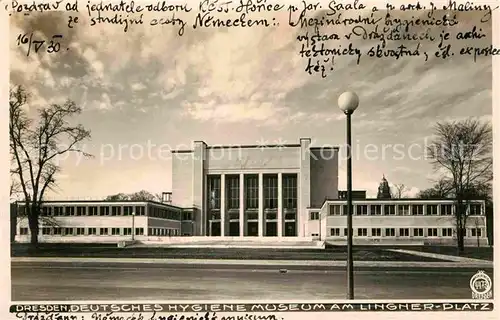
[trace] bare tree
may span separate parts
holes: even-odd
[[[73,102],[68,100],[63,104],[53,104],[39,109],[37,119],[29,118],[29,93],[21,86],[15,86],[10,89],[9,106],[9,121],[10,151],[12,162],[11,171],[16,182],[20,186],[22,197],[25,202],[24,208],[31,234],[31,243],[36,247],[38,243],[39,223],[40,212],[45,193],[55,185],[56,175],[60,170],[57,157],[70,152],[75,152],[87,156],[91,156],[79,149],[78,144],[85,140],[90,138],[90,132],[80,125],[73,126],[68,122],[69,118],[81,113],[81,109]]]
[[[450,198],[452,189],[450,181],[446,179],[441,179],[437,181],[436,181],[433,187],[423,190],[418,193],[417,197],[423,199],[437,199]]]
[[[444,174],[446,179],[450,184],[450,191],[455,201],[455,216],[457,240],[457,249],[459,253],[463,252],[465,231],[467,219],[467,208],[471,199],[478,196],[472,191],[487,188],[493,178],[492,163],[492,144],[493,140],[491,124],[473,119],[459,121],[438,123],[435,128],[435,137],[427,150],[429,156],[435,169]]]
[[[395,184],[391,193],[392,193],[392,197],[395,198],[400,199],[405,197],[407,191],[408,193],[409,189],[405,184],[399,183],[401,184]]]

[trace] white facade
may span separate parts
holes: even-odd
[[[416,244],[456,245],[455,201],[446,199],[438,200],[404,199],[383,200],[373,199],[353,200],[353,242],[359,244]],[[320,209],[310,209],[308,229],[309,235],[333,244],[345,244],[347,237],[346,200],[327,200]],[[485,210],[485,201],[472,201],[467,206],[468,216],[466,222],[465,246],[484,246],[488,245]]]
[[[194,142],[192,150],[173,150],[172,165],[172,201],[175,205],[152,202],[61,201],[44,203],[51,213],[45,212],[40,221],[40,241],[59,242],[67,241],[94,242],[110,242],[130,239],[152,241],[168,238],[187,237],[177,240],[183,243],[209,237],[231,241],[238,239],[246,241],[257,237],[264,241],[286,241],[314,239],[334,244],[346,245],[346,231],[345,199],[339,199],[338,180],[338,148],[331,147],[321,148],[311,147],[311,139],[303,138],[296,144],[277,145],[209,146],[203,141]],[[456,243],[454,204],[452,200],[392,199],[386,200],[362,199],[353,201],[353,232],[355,244],[433,244],[452,245]],[[484,201],[472,201],[469,206],[465,245],[488,245]],[[18,219],[16,241],[29,241],[28,222],[21,215]]]

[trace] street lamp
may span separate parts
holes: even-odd
[[[346,114],[347,124],[347,202],[347,232],[348,230],[347,239],[347,277],[348,287],[347,298],[351,300],[354,299],[354,289],[353,266],[353,245],[352,241],[353,237],[352,218],[353,209],[352,200],[352,170],[351,147],[351,116],[357,108],[359,104],[359,98],[354,92],[343,92],[338,99],[339,108]]]
[[[130,213],[132,214],[132,241],[134,241],[135,233],[135,212]]]

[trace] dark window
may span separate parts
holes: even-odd
[[[384,208],[384,214],[387,215],[395,215],[396,211],[395,205],[385,205]]]
[[[135,206],[135,212],[137,216],[144,216],[145,214],[145,206]]]
[[[208,176],[208,204],[210,209],[220,209],[221,191],[221,177],[217,175],[218,176]]]
[[[240,187],[239,176],[231,176],[229,175],[225,177],[226,181],[226,185],[227,209],[239,209],[240,203]]]
[[[94,206],[90,206],[88,209],[88,215],[90,216],[94,216],[98,215],[98,207]]]
[[[123,209],[123,215],[126,216],[132,215],[133,209],[133,207],[131,206],[124,206]]]
[[[267,209],[276,209],[278,205],[278,179],[277,175],[263,175],[264,201],[264,208]]]
[[[381,215],[382,213],[382,209],[381,205],[371,205],[370,210],[371,215]]]
[[[426,214],[429,215],[437,215],[438,213],[438,205],[431,204],[433,205],[427,205],[427,210]]]
[[[385,231],[385,236],[388,237],[394,237],[395,235],[395,229],[393,228],[386,228]]]
[[[366,215],[368,214],[368,210],[367,205],[356,205],[356,215]]]
[[[282,185],[283,192],[283,204],[284,208],[289,209],[296,209],[297,207],[297,175],[295,174],[283,174],[282,178],[283,180],[283,187]]]
[[[256,175],[246,175],[244,176],[245,186],[245,196],[246,204],[245,208],[248,209],[256,209],[258,208],[259,196],[259,189],[258,176]]]
[[[82,206],[77,206],[76,209],[76,214],[77,216],[81,216],[86,215],[86,207]]]
[[[412,215],[423,215],[423,205],[413,205],[412,208]]]
[[[110,215],[110,211],[108,206],[102,206],[99,208],[100,212],[100,216],[108,216]]]
[[[452,215],[452,205],[450,204],[442,204],[441,207],[441,215]]]
[[[113,216],[117,216],[121,215],[121,207],[119,206],[112,206],[111,215]]]

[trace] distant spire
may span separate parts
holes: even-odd
[[[389,184],[386,178],[385,179],[385,174],[383,174],[383,177],[381,182],[378,188],[377,198],[380,199],[391,199],[391,192]]]

